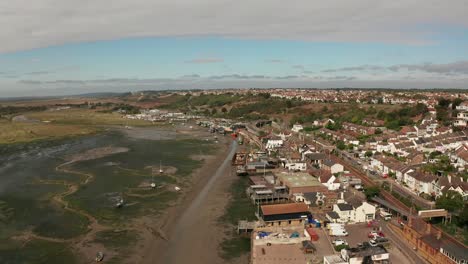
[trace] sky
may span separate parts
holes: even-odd
[[[289,1],[267,0],[234,1],[230,0],[81,0],[16,0],[0,2],[0,93],[0,97],[63,95],[96,92],[122,92],[139,90],[225,88],[340,88],[345,87],[370,88],[468,88],[468,3],[464,0],[437,1],[433,0],[402,0],[386,1],[364,0],[329,0],[325,1],[293,0]]]

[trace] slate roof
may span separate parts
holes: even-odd
[[[331,212],[327,212],[327,215],[332,219],[339,219],[339,217],[338,213],[337,213],[333,211],[329,211]]]
[[[339,203],[337,205],[341,212],[342,211],[349,211],[353,210],[353,206],[351,204]]]

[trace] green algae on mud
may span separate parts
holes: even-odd
[[[75,263],[76,257],[71,250],[69,241],[89,232],[89,220],[83,212],[89,213],[101,223],[112,227],[125,226],[133,219],[143,215],[156,215],[177,199],[179,193],[174,191],[173,186],[177,185],[183,188],[191,183],[189,176],[192,171],[202,165],[202,161],[189,158],[193,154],[211,154],[214,146],[207,141],[190,139],[150,140],[130,138],[120,133],[109,132],[104,134],[64,140],[36,142],[0,148],[0,244],[7,245],[0,248],[0,263],[38,263],[50,259],[64,260],[56,263]],[[64,166],[68,171],[56,170],[60,165],[67,162],[67,157],[93,149],[107,146],[124,147],[129,148],[128,152],[111,155],[92,160],[80,161]],[[151,177],[151,167],[159,167],[160,159],[165,167],[173,167],[177,169],[173,174],[165,173]],[[76,211],[67,210],[54,198],[70,190],[70,186],[78,186],[77,191],[63,197],[63,201]],[[96,242],[112,247],[108,234],[97,232]],[[115,197],[124,196],[126,205],[120,209],[115,209]],[[153,180],[161,188],[153,189],[145,187],[142,183],[148,183]],[[133,241],[130,236],[126,236],[118,247],[134,246],[124,241]],[[38,236],[64,242],[58,243],[35,238]],[[84,185],[86,177],[81,174],[90,174],[93,178]],[[111,262],[117,263],[122,256],[116,254]],[[14,252],[22,251],[21,257]],[[25,243],[20,239],[26,235]],[[32,238],[26,234],[35,234]],[[17,237],[13,241],[10,237]]]
[[[114,154],[100,159],[83,161],[72,165],[70,169],[94,175],[94,179],[90,184],[83,186],[76,192],[66,198],[74,207],[84,210],[107,224],[120,224],[140,214],[156,214],[166,207],[168,202],[176,200],[178,194],[171,186],[175,184],[182,186],[188,185],[190,181],[187,177],[194,169],[202,165],[201,161],[190,159],[189,154],[201,151],[208,154],[210,150],[211,144],[196,140],[168,140],[163,141],[141,140],[130,140],[120,139],[119,146],[129,147],[129,152]],[[168,175],[164,173],[153,176],[149,166],[158,167],[160,162],[165,166],[177,167],[176,175]],[[163,187],[154,189],[141,185],[152,181]],[[114,208],[118,198],[124,198],[125,206],[119,209]]]
[[[77,258],[66,244],[39,240],[32,240],[23,244],[16,241],[10,240],[5,243],[0,243],[0,263],[7,264],[41,263],[56,264],[64,264],[62,263],[73,264],[78,263]]]

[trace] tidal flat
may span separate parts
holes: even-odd
[[[198,137],[194,140],[188,132],[179,137],[175,132],[167,136],[167,130],[161,131],[156,128],[147,128],[142,132],[135,127],[135,131],[119,131],[112,129],[101,134],[69,139],[23,143],[11,145],[0,145],[0,263],[83,263],[93,259],[97,251],[106,251],[106,258],[114,263],[125,263],[125,256],[133,251],[140,232],[155,231],[138,219],[143,218],[156,218],[168,207],[176,203],[183,190],[191,185],[190,174],[203,164],[203,159],[193,159],[193,155],[211,155],[217,147],[211,139]],[[96,149],[105,151],[93,157]],[[119,200],[123,200],[123,206],[116,208]],[[157,133],[164,133],[165,137],[157,137]],[[155,184],[156,188],[151,188],[151,183]],[[182,189],[178,193],[176,186]]]

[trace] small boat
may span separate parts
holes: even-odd
[[[162,165],[161,164],[161,160],[160,162],[160,166],[159,173],[162,174],[163,172]]]
[[[175,186],[174,190],[175,188],[175,191],[180,191],[182,189],[179,187]]]
[[[124,201],[122,197],[117,203],[116,206],[116,208],[120,208],[123,207],[124,203]]]
[[[96,254],[95,261],[97,262],[101,262],[104,258],[104,254],[103,252],[99,252]]]
[[[150,185],[152,189],[155,189],[156,187],[156,185],[153,181]]]

